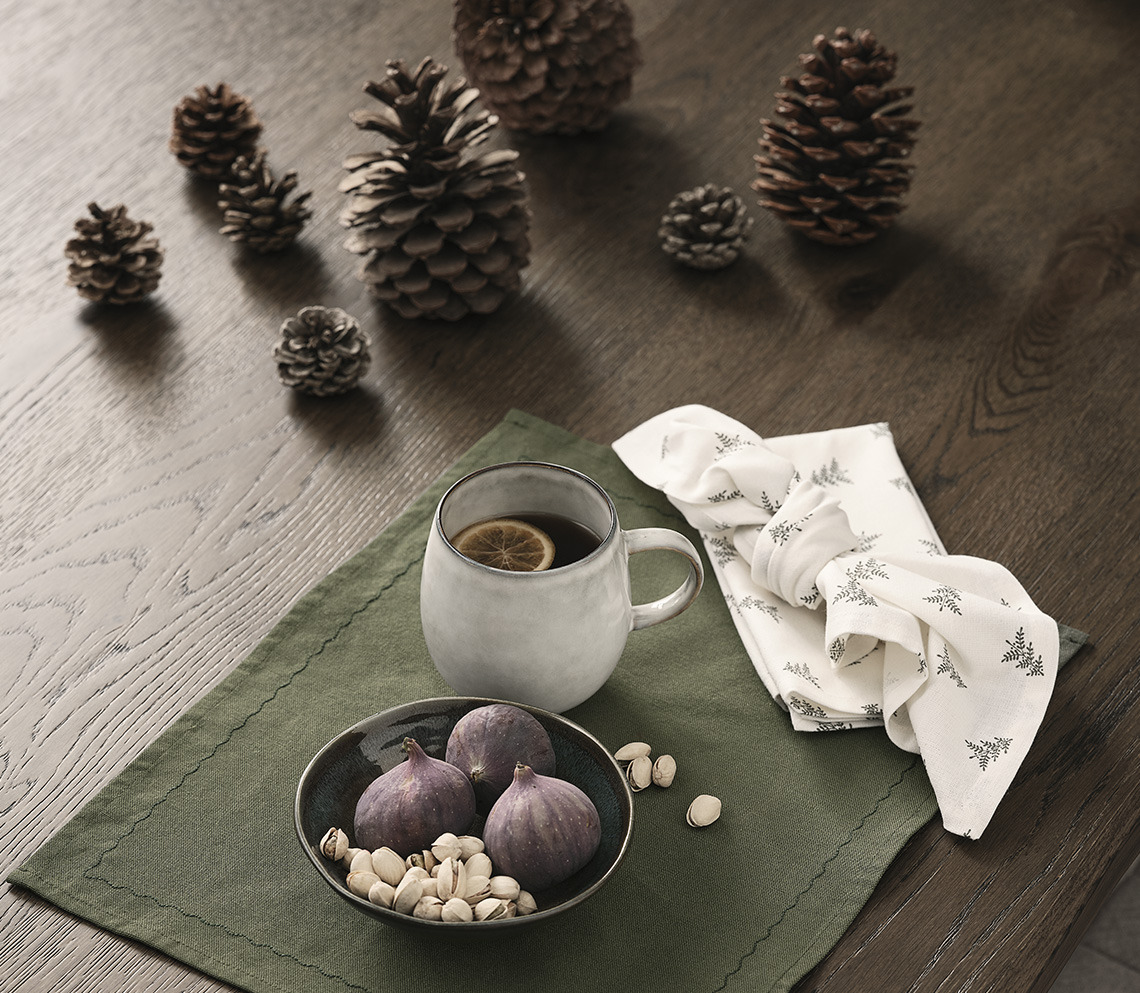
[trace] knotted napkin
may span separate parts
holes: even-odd
[[[1031,745],[1051,695],[1058,666],[1059,636],[1057,623],[1039,610],[1008,569],[985,559],[947,554],[900,461],[888,425],[876,424],[765,440],[739,422],[705,406],[689,405],[659,414],[616,441],[613,450],[640,480],[662,491],[701,535],[738,631],[761,679],[800,731],[831,731],[881,725],[898,748],[921,754],[947,830],[972,839],[981,835]]]

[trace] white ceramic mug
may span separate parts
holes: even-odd
[[[505,699],[560,713],[584,701],[599,689],[615,669],[630,632],[675,617],[694,601],[704,580],[698,553],[686,536],[665,528],[621,529],[612,500],[596,482],[574,469],[542,462],[510,462],[479,469],[453,484],[438,505],[427,540],[421,586],[421,617],[428,650],[441,677],[459,694]],[[449,540],[466,526],[489,518],[551,513],[586,526],[601,540],[597,548],[572,563],[534,572],[512,572],[477,563],[458,552]],[[655,548],[685,555],[690,568],[683,584],[667,596],[647,604],[632,604],[628,556]]]

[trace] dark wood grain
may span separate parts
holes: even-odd
[[[449,325],[400,320],[368,299],[337,223],[341,158],[370,144],[347,120],[388,57],[451,59],[448,4],[233,0],[220,7],[125,0],[60,0],[51,4],[6,4],[2,11],[4,178],[0,198],[0,658],[0,867],[19,864],[246,654],[307,588],[360,548],[512,406],[603,443],[677,402],[707,402],[771,436],[888,419],[910,474],[950,549],[1003,561],[1050,614],[1090,632],[1094,642],[1062,676],[1043,728],[1009,796],[980,842],[962,842],[933,822],[908,845],[841,943],[800,985],[800,990],[1044,993],[1140,844],[1140,345],[1140,215],[1134,54],[1140,46],[1140,15],[1125,0],[1074,0],[759,4],[632,0],[645,60],[632,97],[605,132],[573,139],[495,135],[518,148],[533,202],[532,257],[521,292],[496,314]],[[817,32],[868,26],[901,55],[899,81],[914,85],[919,130],[910,203],[897,230],[856,251],[800,242],[759,209],[743,258],[717,275],[681,270],[656,246],[656,222],[674,193],[710,181],[749,194],[760,118],[771,114],[773,90]],[[196,86],[225,80],[255,103],[275,168],[297,170],[315,213],[297,246],[278,257],[252,258],[221,237],[211,187],[187,176],[166,149],[171,108]],[[0,989],[208,991],[225,988],[146,949],[95,929],[5,884],[0,891]],[[86,305],[66,286],[62,246],[92,199],[151,221],[166,252],[163,281],[150,303],[115,311]],[[344,306],[372,334],[374,363],[361,389],[333,401],[294,396],[279,386],[270,354],[281,320],[311,302]]]

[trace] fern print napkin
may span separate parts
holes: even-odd
[[[947,554],[898,457],[888,425],[877,424],[765,440],[744,425],[706,406],[688,405],[659,414],[616,441],[612,448],[636,476],[664,493],[702,537],[737,630],[761,679],[799,731],[835,731],[883,725],[895,746],[922,757],[947,830],[972,839],[981,836],[1032,743],[1051,695],[1058,666],[1059,629],[1004,567],[985,559]]]

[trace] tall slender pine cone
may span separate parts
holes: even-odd
[[[290,204],[285,202],[297,185],[296,172],[287,172],[281,180],[276,180],[266,160],[266,153],[262,151],[250,158],[241,155],[234,161],[230,181],[219,185],[219,206],[223,212],[223,225],[219,231],[234,241],[244,243],[260,253],[279,251],[291,245],[311,213],[305,204],[312,192],[299,193]]]
[[[520,282],[519,271],[528,264],[530,209],[515,149],[475,152],[494,127],[495,117],[472,106],[479,93],[462,79],[445,85],[446,67],[428,57],[411,73],[402,61],[391,61],[383,81],[367,83],[364,89],[381,103],[380,108],[353,112],[352,119],[359,128],[379,132],[393,143],[388,149],[349,156],[344,165],[350,172],[339,188],[352,196],[341,216],[342,225],[353,230],[344,247],[367,258],[358,274],[373,294],[402,316],[456,320],[470,313],[491,313]]]
[[[149,236],[153,228],[150,223],[131,220],[124,205],[120,204],[105,211],[94,202],[87,205],[92,217],[79,218],[75,224],[77,235],[66,243],[65,254],[69,261],[68,284],[77,288],[80,295],[88,300],[118,304],[133,303],[153,291],[161,278],[161,267],[164,255],[157,239]]]
[[[200,85],[193,95],[187,96],[174,108],[170,149],[184,166],[197,174],[214,179],[228,178],[235,159],[240,156],[252,156],[256,151],[262,125],[249,101],[222,82],[212,89]]]
[[[615,107],[630,97],[633,74],[642,63],[640,47],[633,33],[632,15],[624,0],[454,0],[453,34],[455,46],[473,86],[477,87],[486,106],[499,116],[505,128],[537,134],[569,134],[600,129],[607,124]]]
[[[281,339],[273,350],[280,380],[286,386],[318,396],[327,396],[343,393],[355,387],[370,365],[370,340],[354,318],[339,308],[308,306],[284,322],[281,327]]]
[[[751,227],[752,219],[746,216],[744,201],[729,188],[706,184],[678,194],[671,200],[662,218],[658,233],[663,250],[685,265],[702,270],[722,269],[735,261]]]
[[[840,26],[830,40],[821,34],[812,41],[815,51],[798,57],[803,72],[798,79],[782,77],[783,89],[776,94],[776,112],[785,122],[763,121],[762,154],[756,156],[757,176],[751,187],[761,195],[759,202],[809,238],[835,246],[865,243],[893,225],[903,206],[901,199],[909,187],[912,166],[902,161],[910,154],[920,122],[905,117],[913,106],[897,102],[912,95],[914,87],[888,87],[896,72],[897,54],[884,48],[869,30],[850,32]]]

